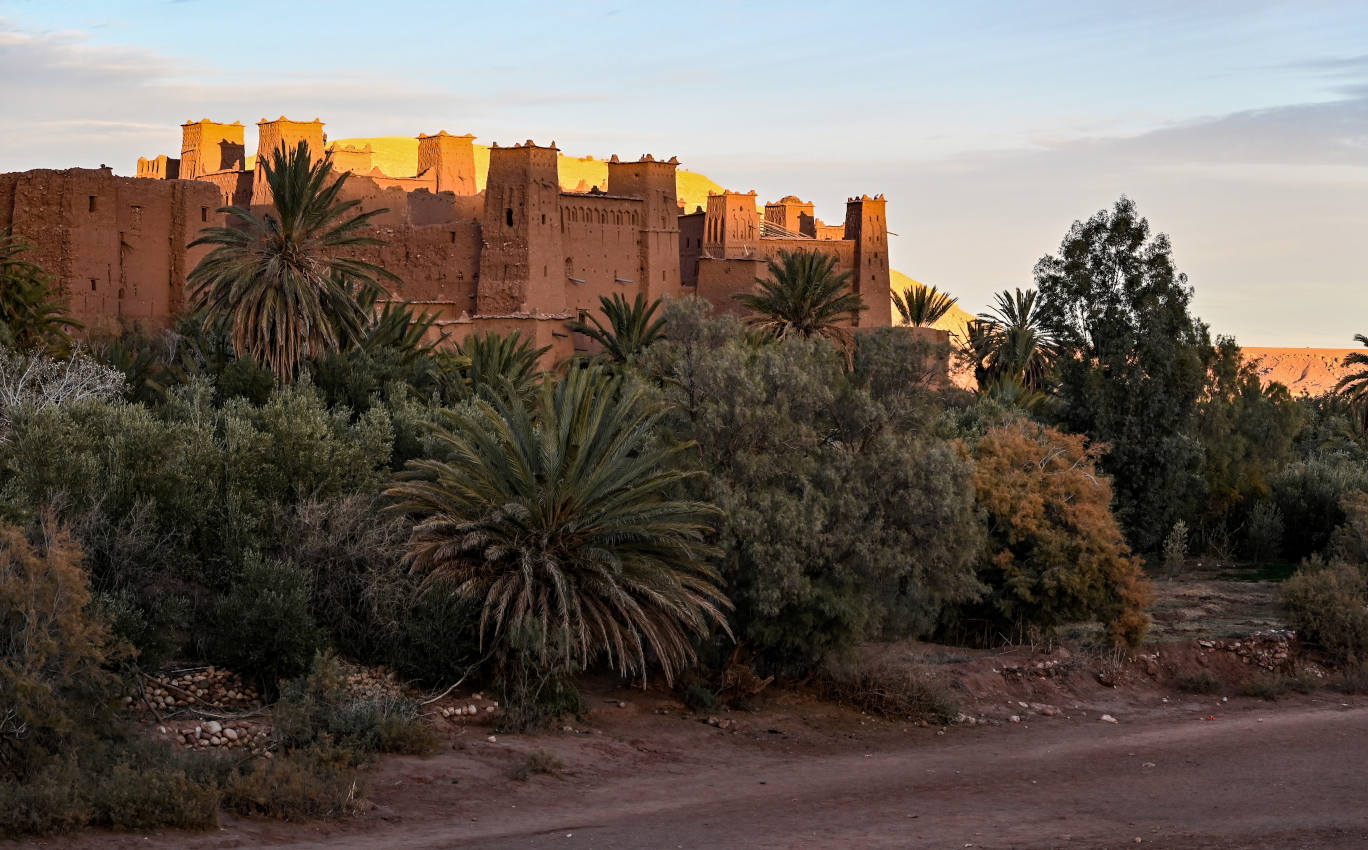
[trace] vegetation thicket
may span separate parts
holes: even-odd
[[[98,338],[72,351],[60,297],[46,284],[0,291],[0,834],[46,832],[83,826],[210,826],[221,809],[248,815],[323,816],[352,810],[360,770],[375,752],[425,752],[433,743],[414,703],[351,696],[339,660],[386,665],[411,682],[440,689],[461,679],[503,689],[506,727],[531,728],[579,705],[573,674],[602,667],[639,681],[656,672],[710,702],[731,665],[748,664],[758,676],[802,677],[871,711],[952,717],[954,704],[941,685],[852,667],[860,642],[918,636],[967,642],[1050,635],[1076,623],[1098,623],[1105,643],[1136,644],[1146,632],[1149,589],[1141,558],[1174,574],[1199,552],[1284,568],[1306,558],[1283,594],[1290,621],[1331,658],[1358,664],[1367,653],[1368,467],[1359,383],[1346,382],[1343,395],[1294,399],[1280,386],[1263,386],[1232,340],[1217,339],[1188,312],[1193,290],[1129,199],[1072,226],[1057,252],[1036,264],[1034,289],[1005,291],[968,331],[968,354],[981,383],[977,394],[944,388],[941,353],[903,328],[853,328],[862,303],[825,253],[784,252],[742,303],[752,316],[712,315],[702,300],[603,299],[601,318],[571,325],[601,350],[548,370],[547,351],[518,334],[482,334],[444,345],[433,316],[383,293],[387,272],[348,255],[375,241],[326,166],[299,147],[264,163],[275,214],[229,209],[236,226],[208,229],[199,241],[214,248],[192,275],[200,307],[173,330]],[[276,758],[240,765],[127,738],[108,700],[128,677],[178,658],[232,666],[275,697]],[[900,316],[924,324],[954,301],[932,289],[903,293]],[[0,250],[6,280],[45,281],[8,240]]]

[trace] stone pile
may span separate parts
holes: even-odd
[[[1252,665],[1268,671],[1276,671],[1287,666],[1296,638],[1295,632],[1284,629],[1273,629],[1252,634],[1246,637],[1198,641],[1199,648],[1212,652],[1224,651],[1232,653],[1240,658],[1244,664]]]
[[[375,699],[388,698],[400,698],[408,695],[407,689],[392,672],[379,668],[354,667],[345,677],[346,690],[355,697]]]
[[[216,720],[199,721],[193,725],[185,724],[173,727],[160,726],[158,730],[161,734],[171,736],[172,740],[184,747],[196,749],[244,749],[255,755],[262,755],[268,758],[273,757],[269,748],[271,741],[269,724],[240,719],[222,721]]]
[[[255,687],[244,684],[238,675],[230,671],[208,667],[207,668],[166,672],[144,678],[143,693],[157,712],[170,712],[183,709],[208,708],[225,711],[245,711],[260,708],[262,704],[260,695]],[[125,696],[125,703],[135,710],[146,710],[146,704],[139,695]]]
[[[498,702],[493,700],[485,700],[482,694],[476,693],[470,698],[472,702],[445,706],[439,710],[442,717],[451,719],[464,720],[494,713],[498,707]],[[452,698],[458,700],[461,698]]]
[[[1069,666],[1065,664],[1066,659],[1050,659],[1050,660],[1021,664],[1005,664],[993,671],[1009,678],[1037,678],[1042,679],[1066,676],[1069,671]]]

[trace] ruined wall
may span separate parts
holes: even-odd
[[[339,172],[348,172],[361,175],[369,175],[374,167],[372,147],[368,144],[361,147],[345,147],[334,144],[329,148],[333,170]]]
[[[128,325],[163,326],[186,307],[185,277],[208,249],[186,247],[203,226],[222,224],[216,190],[208,184],[179,180],[144,180],[114,177],[109,169],[70,169],[62,171],[42,170],[0,175],[0,227],[12,227],[15,234],[36,247],[27,257],[42,267],[69,297],[72,315],[93,331],[113,331]]]
[[[152,158],[139,157],[137,164],[136,176],[140,178],[155,179],[179,179],[180,160],[163,155],[159,155]]]

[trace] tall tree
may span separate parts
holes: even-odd
[[[0,232],[0,343],[12,345],[21,350],[64,348],[72,343],[71,331],[82,327],[81,323],[71,318],[68,313],[67,300],[38,265],[21,256],[31,250],[31,246],[6,229]]]
[[[734,298],[755,314],[746,321],[777,337],[822,335],[840,341],[849,341],[849,332],[839,323],[852,319],[866,308],[860,296],[849,289],[851,277],[850,272],[836,272],[836,256],[825,252],[796,250],[780,252],[778,259],[767,259],[769,278],[756,278],[759,292],[737,294]]]
[[[1194,429],[1213,351],[1206,326],[1188,314],[1193,290],[1174,264],[1168,236],[1151,234],[1148,223],[1124,196],[1110,209],[1073,224],[1055,256],[1042,257],[1035,268],[1042,324],[1055,336],[1059,350],[1057,362],[1064,425],[1110,447],[1101,466],[1114,480],[1120,518],[1134,547],[1140,551],[1154,551],[1173,524],[1202,492],[1201,449]]]
[[[940,291],[936,287],[918,283],[901,291],[893,293],[893,302],[903,324],[919,327],[934,325],[938,321],[957,303],[958,299]]]
[[[691,637],[725,625],[726,599],[704,543],[712,509],[672,495],[684,476],[679,456],[688,446],[663,446],[654,435],[663,407],[649,403],[640,388],[597,369],[582,369],[543,387],[533,406],[518,397],[476,399],[471,405],[447,412],[435,435],[449,450],[449,460],[411,461],[411,475],[388,490],[400,510],[416,516],[408,557],[418,573],[449,581],[457,593],[481,606],[481,631],[512,652],[531,652],[539,663],[553,670],[577,670],[601,656],[624,673],[642,674],[652,654],[668,679],[693,657]]]
[[[586,335],[603,346],[603,355],[614,363],[623,363],[664,336],[665,320],[654,316],[660,306],[659,299],[648,303],[640,292],[630,304],[620,293],[614,293],[611,298],[599,295],[601,310],[607,321],[606,325],[591,313],[587,321],[574,321],[569,324],[570,330]]]
[[[383,290],[380,280],[398,280],[378,265],[348,255],[349,249],[384,243],[364,232],[372,218],[386,211],[382,208],[358,214],[359,200],[343,201],[340,196],[348,174],[333,175],[330,155],[314,161],[305,142],[290,150],[279,149],[257,161],[272,192],[275,215],[268,212],[260,216],[248,208],[233,206],[220,209],[231,217],[234,226],[205,228],[192,244],[214,247],[188,276],[197,308],[202,308],[205,322],[225,321],[231,329],[232,344],[238,356],[249,355],[268,366],[281,381],[292,380],[301,362],[306,358],[345,347],[361,338],[368,319],[356,295],[365,286]]]

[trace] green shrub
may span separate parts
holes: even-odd
[[[261,816],[286,819],[336,817],[355,813],[364,795],[358,768],[365,761],[362,755],[350,749],[321,744],[280,753],[274,759],[254,761],[230,777],[223,786],[222,805],[227,811],[246,816]]]
[[[0,782],[0,838],[16,838],[27,835],[43,835],[79,829],[89,823],[95,810],[81,790],[83,778],[74,760],[69,758],[64,760],[55,760],[35,772],[25,781]]]
[[[181,770],[173,770],[163,765],[143,766],[120,764],[102,776],[94,788],[92,798],[95,814],[90,823],[119,830],[140,830],[166,827],[186,829],[207,829],[218,825],[219,791],[215,785],[195,782]]]
[[[310,610],[311,579],[306,572],[291,564],[250,553],[231,589],[217,606],[210,653],[216,660],[256,681],[270,693],[281,680],[299,675],[307,670],[322,642],[322,637]]]
[[[1282,513],[1275,503],[1269,501],[1260,501],[1251,510],[1245,526],[1245,545],[1248,556],[1256,565],[1262,565],[1278,559],[1281,555],[1285,530]]]
[[[705,473],[692,484],[698,497],[720,508],[716,540],[723,553],[720,566],[733,602],[732,630],[762,671],[801,675],[865,639],[928,634],[946,605],[972,598],[978,588],[972,573],[982,537],[973,512],[970,463],[933,431],[942,414],[942,402],[930,386],[909,335],[895,328],[862,333],[850,358],[824,340],[794,338],[756,345],[732,317],[709,318],[697,300],[681,299],[663,305],[670,335],[641,354],[638,369],[659,384],[676,411],[666,423],[670,438],[696,441],[698,462]]]
[[[1344,452],[1318,452],[1303,460],[1287,465],[1271,482],[1273,500],[1281,512],[1285,525],[1284,552],[1290,559],[1298,560],[1312,554],[1325,552],[1335,529],[1345,522],[1344,498],[1355,491],[1368,491],[1368,467],[1354,457]]]
[[[533,775],[547,775],[559,778],[564,769],[564,765],[559,757],[547,750],[539,748],[535,750],[524,759],[516,763],[511,772],[511,778],[517,781],[526,781]]]
[[[1368,569],[1368,493],[1360,491],[1350,491],[1340,502],[1345,521],[1332,532],[1329,548],[1331,556]]]
[[[415,701],[393,697],[354,697],[348,692],[342,665],[334,655],[321,653],[314,658],[308,674],[286,683],[273,712],[275,739],[286,751],[318,746],[337,747],[364,755],[380,752],[414,754],[428,754],[436,748],[436,735],[420,716]]]
[[[848,705],[873,715],[901,720],[924,720],[937,723],[951,722],[959,713],[958,705],[945,682],[913,668],[887,665],[868,667],[858,665],[853,667],[828,665],[815,679],[819,692],[824,698]]]
[[[1175,575],[1183,570],[1189,553],[1188,546],[1188,528],[1185,520],[1179,519],[1174,524],[1171,530],[1164,540],[1162,550],[1162,565],[1165,574],[1171,576]]]
[[[219,782],[230,773],[228,760],[209,753],[180,751],[161,741],[133,740],[94,741],[59,758],[52,759],[25,783],[0,783],[0,837],[63,832],[91,825],[121,830],[141,830],[161,828],[206,829],[216,825],[219,808]]]
[[[1342,562],[1325,563],[1317,558],[1304,563],[1282,587],[1282,600],[1290,624],[1304,641],[1318,645],[1335,661],[1346,664],[1354,664],[1368,660],[1368,579],[1361,568]]]

